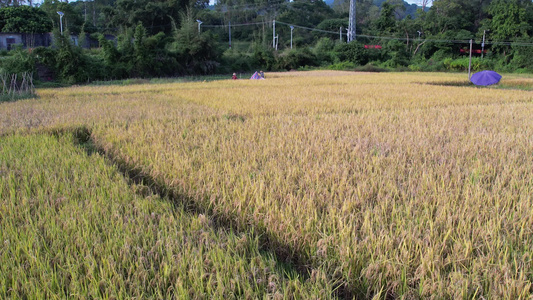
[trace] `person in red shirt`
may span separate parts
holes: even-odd
[[[236,73],[233,73],[232,78],[233,80],[237,80],[237,78]]]

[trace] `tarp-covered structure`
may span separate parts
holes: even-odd
[[[251,77],[250,79],[265,79],[256,71]]]

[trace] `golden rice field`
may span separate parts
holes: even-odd
[[[505,75],[500,88],[479,88],[457,84],[467,80],[464,74],[416,73],[363,73],[318,71],[267,74],[267,80],[249,80],[121,86],[87,86],[37,91],[40,98],[0,104],[0,223],[3,229],[0,233],[0,298],[46,297],[125,298],[341,298],[530,299],[533,295],[533,78]],[[146,181],[147,188],[123,177],[122,172]],[[78,142],[80,132],[91,137]]]

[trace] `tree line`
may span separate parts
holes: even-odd
[[[199,74],[227,73],[257,69],[280,70],[321,67],[339,69],[389,69],[433,71],[438,70],[462,70],[468,66],[469,40],[474,40],[474,68],[526,72],[533,72],[533,57],[530,53],[533,45],[533,2],[529,0],[480,0],[476,1],[444,0],[424,1],[424,7],[408,4],[400,0],[357,0],[357,40],[346,44],[350,0],[335,0],[328,4],[320,0],[219,0],[212,6],[207,0],[100,0],[71,2],[54,0],[46,0],[37,8],[32,1],[0,0],[0,32],[54,32],[54,47],[31,50],[21,49],[1,54],[0,67],[5,71],[29,71],[45,66],[55,74],[55,79],[69,83],[133,77],[172,76]],[[87,37],[100,41],[98,49],[85,49]],[[73,45],[69,38],[72,33],[80,38],[78,46]],[[59,31],[60,21],[65,29],[62,36]],[[105,34],[115,35],[115,40],[106,39]],[[58,11],[65,13],[60,20]],[[273,21],[279,22],[274,31]]]

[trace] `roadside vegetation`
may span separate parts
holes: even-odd
[[[152,1],[144,0],[45,1],[38,7],[29,7],[33,1],[0,1],[0,32],[26,35],[6,39],[0,54],[0,71],[11,74],[25,72],[33,73],[37,82],[51,82],[71,85],[96,81],[118,80],[134,78],[174,77],[271,71],[307,70],[314,69],[375,71],[436,71],[461,72],[468,69],[472,53],[472,70],[479,71],[488,69],[506,73],[533,73],[533,25],[533,3],[528,0],[495,0],[479,1],[447,0],[419,1],[420,6],[400,0],[356,0],[355,40],[348,42],[347,35],[350,1],[346,0],[309,1],[221,0],[212,5],[207,1],[164,0]],[[37,38],[30,34],[44,34]]]

